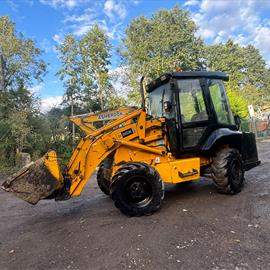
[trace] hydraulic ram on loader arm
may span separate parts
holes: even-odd
[[[68,199],[74,196],[79,196],[85,185],[99,164],[111,153],[121,146],[127,146],[132,149],[135,149],[161,156],[165,154],[166,150],[165,146],[151,147],[146,145],[162,138],[162,129],[165,119],[146,121],[146,111],[139,109],[93,132],[81,140],[73,153],[67,166],[66,171],[62,174],[60,171],[55,152],[50,151],[42,158],[24,168],[11,179],[7,180],[2,186],[4,190],[15,193],[20,198],[32,204],[36,204],[40,199],[50,199],[54,198],[57,200]],[[146,137],[146,133],[150,135]],[[148,131],[151,130],[151,135]]]

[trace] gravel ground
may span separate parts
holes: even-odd
[[[114,206],[111,200],[99,190],[93,177],[81,197],[62,202],[42,201],[37,206],[32,206],[1,190],[0,197],[0,269],[137,269],[266,269],[270,269],[270,171],[270,141],[266,141],[259,144],[260,157],[262,165],[246,173],[246,185],[240,194],[233,196],[218,194],[211,180],[202,179],[187,187],[181,189],[174,186],[167,186],[164,202],[160,211],[151,216],[136,218],[129,218],[121,214]]]

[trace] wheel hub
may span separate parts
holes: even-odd
[[[140,182],[135,182],[131,184],[130,188],[130,192],[132,196],[132,197],[136,198],[141,199],[146,196],[146,190],[144,188],[142,183]]]
[[[152,195],[151,185],[148,183],[147,179],[141,178],[134,178],[132,179],[131,179],[126,187],[127,195],[128,199],[133,203],[140,204],[145,203],[150,200],[150,199]]]

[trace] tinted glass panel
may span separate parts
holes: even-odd
[[[170,84],[168,83],[166,84],[161,86],[156,89],[149,94],[149,114],[156,118],[163,117],[170,119],[176,118],[175,108],[175,104],[172,89],[171,91]],[[169,112],[165,112],[164,108],[164,104],[165,102],[169,102],[172,106],[171,110]]]
[[[208,120],[208,115],[206,111],[206,108],[200,83],[198,79],[192,79],[188,80],[178,80],[178,86],[180,90],[179,94],[181,114],[182,123],[193,122]]]
[[[199,127],[195,128],[189,128],[183,129],[183,147],[185,148],[194,147],[198,145],[199,141],[203,135],[204,131],[205,131],[206,127]]]
[[[218,80],[210,80],[209,83],[209,89],[212,100],[217,117],[219,123],[228,124],[234,124],[234,121],[232,113],[228,104],[228,102],[224,87],[223,82]]]

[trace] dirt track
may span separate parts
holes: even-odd
[[[139,218],[129,218],[121,214],[114,206],[110,198],[106,197],[98,188],[94,180],[90,181],[87,188],[81,197],[63,202],[43,201],[34,207],[1,190],[0,197],[0,269],[157,269],[270,269],[270,141],[259,144],[262,165],[246,173],[246,185],[242,192],[235,196],[222,195],[217,193],[212,181],[204,179],[182,190],[173,186],[167,187],[165,198],[161,211],[151,216]]]

